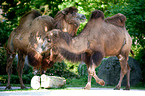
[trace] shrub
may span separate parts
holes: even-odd
[[[59,76],[67,78],[71,78],[78,77],[78,75],[73,72],[70,71],[69,68],[66,67],[68,67],[66,63],[63,61],[62,62],[58,62],[53,65],[53,67],[51,67],[51,68],[47,70],[46,75],[52,76],[56,75],[54,76]]]

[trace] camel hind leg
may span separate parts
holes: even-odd
[[[6,70],[8,74],[8,81],[7,85],[5,89],[11,89],[10,81],[12,72],[12,64],[16,54],[8,52],[7,53],[7,65]]]
[[[126,90],[129,90],[130,88],[130,68],[127,61],[128,60],[128,56],[119,55],[117,56],[118,58],[120,63],[121,69],[120,75],[120,79],[115,89],[116,90],[120,90],[121,84],[123,79],[126,74],[127,74],[127,83]]]
[[[125,89],[123,90],[130,90],[130,72],[131,68],[129,66],[127,61],[127,84]]]
[[[26,88],[23,82],[22,77],[24,64],[25,59],[26,55],[20,52],[18,54],[18,62],[17,69],[18,73],[21,86],[21,89],[25,89]]]

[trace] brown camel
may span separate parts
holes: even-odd
[[[88,22],[82,31],[79,35],[75,37],[71,37],[68,33],[64,33],[60,30],[54,29],[48,35],[52,38],[50,38],[53,45],[52,45],[55,50],[55,52],[64,58],[73,62],[83,61],[86,63],[88,71],[88,82],[85,87],[85,89],[90,89],[91,87],[91,80],[92,76],[94,77],[97,83],[101,85],[105,85],[105,82],[96,75],[95,68],[100,65],[101,62],[104,57],[109,56],[117,56],[120,62],[121,69],[120,78],[119,82],[115,89],[120,89],[122,80],[125,74],[127,74],[127,85],[125,89],[128,90],[130,89],[130,68],[127,62],[130,51],[131,50],[132,40],[125,27],[125,23],[126,17],[122,14],[117,14],[111,17],[104,19],[104,15],[102,11],[94,10],[96,11],[93,11],[89,21]]]
[[[50,48],[50,44],[48,39],[47,41],[46,34],[47,32],[55,28],[62,30],[63,32],[67,32],[72,36],[74,36],[76,33],[79,26],[81,20],[79,19],[85,19],[85,16],[76,12],[79,11],[74,7],[69,7],[57,13],[54,19],[52,17],[48,16],[41,16],[41,15],[38,11],[34,10],[29,12],[23,16],[20,20],[19,25],[16,29],[11,32],[6,48],[7,52],[7,65],[6,70],[8,74],[8,82],[6,88],[6,89],[10,89],[11,88],[10,81],[10,77],[12,73],[12,63],[14,58],[16,54],[17,51],[18,55],[18,62],[17,69],[20,81],[21,87],[21,89],[26,88],[23,83],[22,76],[25,58],[27,56],[28,56],[28,60],[30,65],[34,67],[34,69],[40,69],[44,71],[46,71],[48,67],[49,69],[54,63],[54,61],[49,54],[53,55],[52,49],[51,51]],[[46,45],[47,43],[47,47]]]

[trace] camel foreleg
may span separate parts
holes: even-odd
[[[11,52],[11,55],[8,51],[7,53],[7,65],[6,70],[8,74],[8,81],[7,85],[5,89],[11,89],[10,81],[12,72],[12,64],[16,54],[12,54]]]
[[[18,58],[18,64],[17,69],[18,73],[21,86],[21,89],[25,89],[26,88],[23,82],[22,76],[23,72],[24,63],[25,59],[26,56],[20,52],[19,51]]]

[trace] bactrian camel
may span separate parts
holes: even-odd
[[[120,62],[121,70],[120,75],[120,79],[115,89],[120,89],[122,80],[127,73],[127,85],[125,89],[128,90],[130,89],[130,68],[127,62],[130,51],[131,50],[132,40],[125,27],[125,25],[126,17],[122,14],[119,13],[111,17],[104,19],[104,15],[102,11],[96,10],[92,12],[90,19],[82,31],[79,35],[75,37],[71,37],[68,33],[65,33],[60,30],[55,29],[51,31],[49,35],[47,36],[51,37],[52,46],[56,53],[63,57],[65,59],[69,60],[73,62],[83,61],[86,63],[88,71],[88,82],[85,87],[85,89],[90,89],[91,87],[91,82],[92,76],[94,77],[97,83],[101,85],[105,85],[105,82],[96,75],[95,68],[100,65],[101,62],[104,57],[109,56],[117,56]]]
[[[8,42],[6,47],[7,53],[7,65],[6,70],[8,74],[8,82],[6,88],[6,89],[10,89],[11,88],[10,81],[10,77],[12,73],[12,62],[17,52],[18,54],[18,62],[17,69],[20,81],[21,86],[22,90],[24,88],[26,88],[23,83],[22,76],[25,58],[27,56],[28,56],[28,60],[30,65],[34,67],[34,69],[40,69],[41,71],[45,71],[52,66],[55,62],[55,60],[53,60],[49,54],[51,53],[51,55],[53,54],[51,50],[50,49],[50,44],[48,39],[47,41],[46,34],[47,32],[55,28],[62,30],[64,32],[68,32],[71,36],[75,36],[80,24],[80,21],[85,19],[85,16],[81,14],[77,13],[78,12],[77,8],[73,7],[69,7],[57,13],[54,19],[52,17],[44,15],[45,16],[41,16],[40,12],[33,10],[24,15],[20,20],[19,25],[17,28],[12,31],[9,37]],[[57,56],[56,54],[55,58]],[[47,43],[47,47],[46,45]]]

